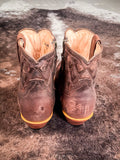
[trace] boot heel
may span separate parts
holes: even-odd
[[[39,129],[45,126],[52,117],[53,116],[53,112],[46,120],[38,122],[30,121],[29,121],[23,117],[22,112],[21,114],[21,118],[25,123],[26,121],[26,123],[30,128],[35,129]]]
[[[28,126],[32,129],[39,129],[44,127],[44,125],[45,127],[47,123],[41,124],[31,124],[27,123]]]
[[[71,117],[64,111],[62,111],[66,119],[70,124],[75,125],[81,125],[86,121],[90,119],[93,115],[93,112],[91,113],[92,114],[87,117],[78,119],[76,118]]]

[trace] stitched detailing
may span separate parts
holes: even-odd
[[[94,80],[96,76],[96,73],[98,64],[98,60],[99,56],[96,56],[93,61],[92,61],[88,64],[85,63],[81,58],[82,57],[78,58],[76,57],[71,54],[66,50],[65,51],[64,58],[66,63],[65,64],[64,69],[63,67],[63,72],[67,73],[65,75],[65,90],[72,90],[80,88],[83,90],[87,88],[88,88],[94,84]]]

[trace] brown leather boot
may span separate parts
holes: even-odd
[[[74,125],[79,125],[83,123],[92,117],[95,106],[96,99],[96,95],[94,87],[95,87],[95,80],[97,68],[98,63],[101,55],[102,49],[101,42],[98,36],[92,32],[86,29],[80,29],[76,31],[71,30],[73,29],[69,29],[65,32],[64,41],[64,48],[62,58],[62,62],[58,65],[57,69],[56,78],[56,88],[59,90],[63,113],[66,118],[68,122]]]
[[[17,46],[18,56],[20,64],[21,69],[20,76],[20,81],[18,91],[18,102],[20,107],[21,117],[31,128],[36,128],[34,129],[40,128],[46,125],[47,123],[51,118],[53,114],[53,108],[55,100],[54,83],[54,78],[56,63],[56,51],[55,38],[52,33],[48,30],[47,29],[43,29],[36,33],[33,29],[24,29],[19,31],[17,38]]]

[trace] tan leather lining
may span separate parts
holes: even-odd
[[[38,33],[31,29],[24,29],[20,31],[17,37],[19,40],[19,46],[20,44],[22,48],[23,46],[27,54],[36,60],[37,60],[42,56],[53,51],[54,47],[54,45],[52,43],[54,39],[54,37],[50,31],[46,29],[40,30]]]
[[[65,36],[67,39],[68,40],[67,43],[70,47],[73,50],[85,58],[87,61],[95,55],[99,54],[100,53],[102,49],[99,43],[97,43],[99,39],[99,37],[92,32],[86,29],[82,29],[77,31],[73,31],[72,29],[68,29],[65,34]],[[92,53],[89,52],[94,52]]]

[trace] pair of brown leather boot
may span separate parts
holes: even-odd
[[[18,91],[18,102],[20,107],[21,117],[30,127],[35,129],[44,127],[51,118],[53,114],[53,109],[55,102],[55,89],[54,84],[56,84],[56,88],[59,92],[62,108],[63,113],[66,118],[68,122],[74,125],[79,125],[83,123],[92,117],[95,106],[96,98],[95,88],[94,90],[97,66],[101,55],[102,49],[101,42],[98,36],[92,32],[86,29],[80,29],[76,31],[69,29],[65,32],[63,47],[62,61],[59,64],[56,70],[56,62],[57,58],[56,51],[56,43],[55,38],[51,32],[47,29],[43,29],[36,33],[33,29],[24,29],[19,31],[17,38],[17,44],[18,56],[21,68],[20,75],[20,81]]]

